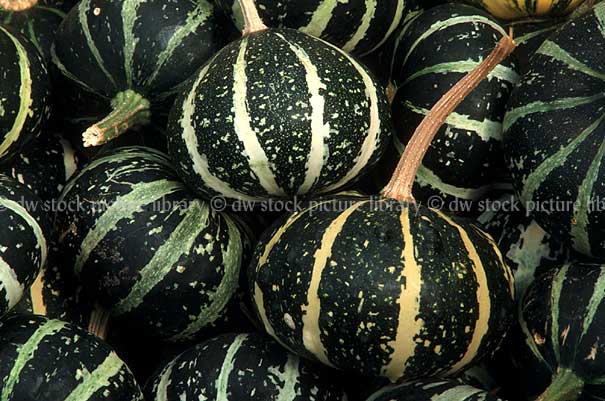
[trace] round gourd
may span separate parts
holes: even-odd
[[[24,186],[4,175],[0,175],[0,317],[13,308],[21,299],[24,293],[32,284],[46,261],[48,252],[47,237],[49,230],[48,218],[42,210],[42,201]]]
[[[605,325],[602,320],[605,313],[605,265],[573,263],[568,264],[557,270],[549,272],[536,280],[527,291],[522,301],[520,321],[525,333],[527,343],[535,356],[552,375],[552,381],[549,387],[538,397],[538,401],[554,401],[597,400],[605,396],[605,359],[602,342],[605,337]]]
[[[0,161],[5,162],[40,133],[40,128],[48,119],[50,115],[50,82],[47,70],[40,54],[28,40],[10,28],[0,25]]]
[[[167,99],[179,91],[179,86],[216,51],[221,47],[225,40],[219,32],[214,15],[214,6],[206,0],[193,1],[185,0],[152,1],[132,0],[101,1],[96,0],[82,0],[68,14],[58,31],[52,50],[53,62],[63,75],[81,88],[102,98],[111,105],[112,111],[102,120],[90,126],[83,135],[86,146],[96,146],[111,140],[134,126],[149,124],[153,107],[166,108]]]
[[[143,401],[143,396],[129,369],[113,351],[94,336],[79,328],[58,320],[50,320],[40,316],[17,315],[0,322],[0,398],[5,401]]]
[[[211,339],[184,352],[173,360],[148,383],[146,391],[148,401],[177,401],[182,399],[272,401],[288,400],[295,401],[346,401],[346,397],[342,391],[327,374],[322,374],[318,367],[283,350],[269,338],[258,334],[228,334]]]
[[[341,50],[325,42],[293,29],[267,29],[263,25],[255,31],[245,33],[243,38],[228,45],[201,69],[175,103],[171,112],[167,132],[169,153],[182,179],[202,196],[210,198],[219,195],[231,200],[258,201],[278,197],[307,196],[336,190],[352,182],[378,161],[390,136],[390,119],[387,100],[382,88],[361,64]]]
[[[519,70],[522,76],[527,70],[530,59],[548,37],[553,34],[555,30],[561,27],[563,23],[560,19],[544,18],[536,18],[534,19],[527,19],[511,22],[505,25],[505,28],[512,29],[514,33],[517,46],[514,54],[519,65]]]
[[[269,27],[278,28],[292,28],[330,42],[347,52],[359,55],[365,55],[379,48],[390,36],[410,10],[413,3],[409,0],[377,0],[373,1],[353,0],[344,2],[335,0],[290,0],[286,1],[272,0],[255,0],[260,16]],[[215,4],[231,17],[237,28],[241,31],[244,27],[244,18],[238,0],[217,0]]]
[[[544,43],[530,61],[529,68],[512,95],[504,122],[504,148],[508,166],[512,173],[516,190],[521,201],[544,230],[563,241],[570,242],[576,250],[588,256],[601,257],[605,256],[605,233],[603,229],[605,189],[602,164],[605,152],[602,136],[605,101],[605,71],[600,60],[605,56],[605,35],[601,30],[605,20],[605,4],[600,3],[589,12],[567,24]]]
[[[506,20],[512,20],[535,16],[546,16],[555,17],[567,15],[585,1],[583,0],[455,0],[458,1],[464,1],[482,7],[496,17]]]
[[[192,337],[205,326],[217,319],[236,290],[242,255],[242,240],[237,226],[228,215],[215,212],[208,203],[195,198],[179,180],[165,155],[149,148],[132,147],[115,150],[92,162],[69,182],[61,195],[60,203],[79,206],[58,214],[57,225],[61,238],[61,249],[67,268],[72,268],[81,279],[85,293],[100,304],[122,326],[139,335],[174,340],[184,340]]]
[[[425,11],[411,20],[394,34],[389,46],[391,73],[391,78],[397,90],[392,105],[392,111],[396,135],[385,162],[392,171],[417,126],[428,113],[433,105],[457,82],[481,63],[505,33],[501,25],[493,18],[484,12],[473,7],[460,4],[445,4]],[[487,80],[483,81],[447,118],[425,156],[416,178],[413,193],[418,202],[427,202],[438,197],[444,202],[443,206],[455,211],[454,205],[470,204],[484,198],[500,187],[496,183],[500,170],[504,169],[501,144],[502,136],[502,122],[506,108],[506,102],[514,85],[519,78],[516,64],[509,58],[496,67]],[[428,204],[433,207],[440,205]]]
[[[81,163],[80,159],[69,142],[57,134],[45,134],[36,139],[12,160],[10,164],[0,165],[0,172],[24,184],[37,195],[46,202],[47,210],[56,209],[57,204],[53,209],[52,199],[57,199],[67,181],[76,171]]]
[[[408,382],[401,384],[387,387],[377,392],[368,398],[367,401],[467,401],[503,401],[497,397],[482,390],[456,381],[436,380],[421,380],[423,381]]]

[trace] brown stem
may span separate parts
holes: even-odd
[[[38,0],[0,0],[0,8],[9,11],[21,11],[29,9],[37,5]]]
[[[245,23],[243,33],[243,37],[252,33],[262,31],[268,29],[268,28],[263,22],[258,13],[254,0],[238,0],[243,14]]]
[[[417,128],[405,148],[391,179],[382,191],[384,197],[391,198],[412,203],[416,202],[411,194],[417,171],[434,137],[447,118],[497,65],[510,55],[516,46],[511,36],[504,36],[490,55],[478,66],[470,72],[448,91],[433,107]]]
[[[104,340],[106,339],[108,330],[109,319],[110,313],[98,304],[96,304],[94,309],[91,313],[88,329],[89,332]]]

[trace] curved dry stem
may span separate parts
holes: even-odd
[[[262,31],[268,29],[268,28],[263,22],[258,13],[254,0],[238,0],[244,17],[245,24],[243,32],[243,37],[251,33]]]
[[[94,309],[91,313],[88,329],[88,331],[103,340],[107,339],[108,328],[110,313],[98,304],[96,304]]]

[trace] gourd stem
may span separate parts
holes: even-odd
[[[150,102],[139,94],[132,90],[127,90],[117,94],[111,102],[113,110],[107,117],[88,128],[83,135],[84,147],[98,146],[106,143],[122,134],[134,126],[148,124],[151,116],[150,110]]]
[[[407,144],[391,179],[382,191],[382,196],[407,202],[414,203],[415,201],[412,195],[412,190],[416,174],[427,151],[434,137],[447,118],[481,82],[493,69],[510,55],[516,46],[511,35],[503,37],[489,56],[478,66],[470,72],[450,89],[434,106],[416,129],[408,144]]]
[[[16,11],[14,12],[23,11],[32,8],[36,6],[39,0],[0,0],[0,8],[9,11]]]
[[[236,0],[238,1],[244,17],[245,24],[243,32],[243,36],[256,32],[263,31],[269,28],[265,25],[260,17],[256,6],[254,0]]]
[[[98,304],[96,304],[94,309],[91,313],[88,329],[89,332],[95,335],[103,340],[105,340],[107,336],[109,320],[110,315],[108,311],[103,308]]]
[[[569,369],[559,369],[554,375],[551,384],[546,390],[536,401],[574,401],[578,399],[583,391],[584,381],[577,376],[574,372]]]

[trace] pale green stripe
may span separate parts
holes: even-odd
[[[228,226],[228,231],[229,241],[226,249],[221,249],[224,269],[224,275],[216,291],[209,294],[209,304],[201,310],[197,317],[189,324],[185,330],[171,338],[173,341],[191,338],[195,334],[202,328],[210,323],[214,322],[221,314],[225,306],[232,297],[237,287],[241,265],[242,253],[242,246],[241,235],[235,223],[226,215],[222,215]]]
[[[482,390],[469,386],[461,385],[447,390],[435,396],[431,397],[431,401],[444,401],[461,400],[465,400],[478,393],[482,392]]]
[[[160,375],[160,380],[154,389],[154,392],[156,397],[156,401],[168,401],[168,387],[171,383],[172,375],[175,363],[174,359],[171,363],[164,368]]]
[[[36,7],[38,9],[44,10],[52,13],[58,16],[63,19],[64,18],[66,17],[66,13],[54,7],[48,7],[43,5],[37,4]]]
[[[557,168],[563,166],[569,156],[586,138],[596,130],[605,118],[605,114],[603,114],[593,123],[583,131],[567,145],[563,147],[557,152],[546,159],[530,174],[526,178],[522,192],[520,195],[522,201],[527,202],[531,201],[534,193],[544,181],[549,174]]]
[[[321,37],[328,25],[339,2],[339,0],[326,0],[318,2],[318,8],[313,12],[312,17],[308,25],[299,29],[299,30],[303,32],[317,37]]]
[[[69,79],[77,84],[87,91],[92,93],[96,93],[95,90],[85,83],[77,78],[74,74],[67,70],[65,66],[57,56],[54,42],[51,48],[51,59],[52,61],[65,77],[69,78]],[[100,96],[105,97],[105,96],[99,94]]]
[[[196,8],[190,13],[188,15],[184,25],[178,27],[170,39],[165,49],[161,52],[157,58],[157,62],[154,70],[146,80],[148,85],[152,83],[157,77],[159,73],[167,61],[173,54],[176,49],[180,46],[185,38],[196,31],[213,13],[213,6],[205,0],[199,2]],[[237,0],[234,2],[239,4]]]
[[[230,375],[235,370],[235,358],[237,353],[249,336],[246,334],[242,334],[237,336],[227,350],[223,364],[222,364],[220,372],[215,384],[216,390],[216,398],[212,401],[228,401],[232,399],[229,395],[228,388]]]
[[[117,90],[117,85],[114,79],[111,75],[106,68],[103,60],[96,46],[92,37],[88,23],[86,12],[90,5],[90,0],[82,0],[77,7],[78,7],[78,12],[80,24],[86,40],[88,46],[99,67],[113,85]]]
[[[538,50],[537,53],[542,54],[556,60],[566,64],[569,68],[583,73],[587,75],[601,80],[605,80],[605,74],[599,72],[595,70],[571,56],[570,54],[555,43],[550,40],[546,40]]]
[[[436,64],[418,71],[410,76],[401,86],[407,85],[410,81],[429,74],[446,74],[455,72],[456,73],[468,73],[472,71],[481,64],[481,61],[465,60]],[[519,81],[520,77],[513,69],[502,65],[497,65],[488,76],[488,79],[495,78],[515,84]]]
[[[587,172],[585,177],[580,186],[577,201],[577,206],[574,211],[575,224],[571,224],[571,232],[574,248],[585,254],[591,255],[591,246],[589,241],[587,228],[589,223],[588,218],[589,208],[591,205],[593,189],[598,177],[602,160],[605,154],[605,141],[603,141],[600,146]]]
[[[287,353],[287,362],[284,367],[284,372],[279,371],[279,369],[270,367],[269,372],[273,374],[283,382],[283,388],[278,385],[279,391],[275,400],[276,401],[294,401],[297,396],[297,387],[299,376],[299,358],[290,353]]]
[[[8,209],[20,216],[31,228],[36,238],[37,246],[40,250],[40,264],[38,268],[43,267],[46,261],[47,255],[47,245],[46,238],[42,229],[38,222],[23,205],[15,201],[0,197],[0,207],[5,210]],[[35,207],[41,205],[36,205]]]
[[[201,232],[208,228],[209,206],[196,199],[190,205],[181,221],[168,238],[155,252],[151,260],[140,271],[140,278],[136,282],[126,297],[119,301],[119,303],[112,309],[112,313],[117,315],[129,312],[137,307],[143,302],[143,298],[169,274],[183,255],[189,253],[199,234]]]
[[[110,386],[110,379],[118,374],[125,366],[113,350],[102,363],[92,372],[84,375],[84,379],[63,401],[81,401],[88,400],[101,388]],[[120,382],[122,379],[117,381]]]
[[[27,25],[29,38],[32,43],[36,48],[40,54],[40,55],[44,55],[46,53],[44,53],[40,44],[37,38],[34,27],[33,20],[29,19]]]
[[[126,80],[128,87],[132,87],[133,73],[133,60],[134,52],[139,40],[134,34],[134,29],[137,18],[138,7],[147,0],[125,0],[122,9],[122,20],[124,39],[124,65],[126,77]]]
[[[597,20],[597,24],[601,34],[604,39],[605,37],[605,5],[603,4],[599,4],[593,8],[593,11]]]
[[[559,270],[552,281],[551,296],[551,334],[552,348],[555,354],[556,360],[558,363],[560,360],[559,332],[560,300],[562,289],[570,265],[566,264]]]
[[[523,106],[518,107],[507,112],[504,119],[503,128],[505,132],[507,130],[520,119],[532,114],[553,111],[558,111],[573,108],[592,103],[601,99],[605,98],[605,92],[600,92],[595,95],[582,97],[564,98],[548,102],[536,101]]]
[[[384,387],[379,390],[371,395],[366,401],[375,401],[380,398],[385,394],[399,387],[397,386],[390,385],[385,387]]]
[[[345,51],[349,52],[353,52],[358,45],[365,37],[369,29],[376,12],[377,4],[377,0],[365,0],[364,2],[366,10],[359,25],[357,29],[352,36],[342,48]]]
[[[14,387],[19,381],[20,374],[27,364],[33,357],[43,339],[47,336],[53,335],[65,327],[66,323],[56,320],[49,320],[37,329],[24,344],[18,347],[18,355],[14,361],[6,361],[7,363],[14,362],[13,367],[5,380],[1,395],[1,400],[10,400]]]
[[[11,128],[4,136],[4,139],[0,145],[0,157],[6,155],[11,145],[17,141],[24,127],[27,117],[32,114],[31,107],[33,103],[32,92],[32,80],[30,72],[30,65],[27,52],[18,39],[13,36],[9,31],[0,26],[0,30],[12,41],[18,55],[18,63],[20,71],[20,83],[19,94],[20,102],[18,112]]]
[[[524,333],[525,339],[526,344],[533,354],[543,365],[548,367],[548,369],[552,371],[552,369],[546,361],[540,352],[537,346],[533,336],[530,332],[527,323],[523,317],[523,315],[521,312],[517,315],[519,316],[518,320],[523,333]],[[519,303],[519,307],[522,307],[521,303]]]
[[[384,36],[381,41],[368,51],[363,54],[365,55],[370,54],[383,46],[385,42],[386,42],[401,23],[403,16],[403,12],[406,5],[406,0],[394,0],[397,1],[397,7],[395,11],[391,25]]]
[[[396,38],[393,45],[392,50],[391,61],[390,59],[389,79],[398,87],[398,83],[394,80],[393,73],[395,66],[395,61],[397,57],[398,51],[399,46],[403,38],[406,34],[412,23],[417,17],[423,13],[419,11],[419,13],[410,18],[403,26],[403,27]]]
[[[578,343],[579,343],[586,334],[593,323],[595,315],[605,296],[605,266],[601,266],[601,271],[598,278],[593,290],[589,303],[587,307],[587,312],[585,317],[583,320],[583,325],[581,334]]]
[[[130,192],[120,197],[99,216],[94,226],[87,234],[80,246],[80,251],[76,259],[74,267],[75,272],[79,274],[90,255],[105,236],[116,228],[118,222],[125,219],[132,219],[135,213],[140,211],[142,207],[158,200],[170,194],[183,189],[183,184],[179,182],[165,179],[147,183],[133,184]]]
[[[535,37],[539,36],[542,34],[547,32],[556,30],[558,28],[558,24],[553,26],[549,27],[531,32],[521,36],[515,37],[514,40],[517,45],[518,46],[522,45],[528,42]]]

